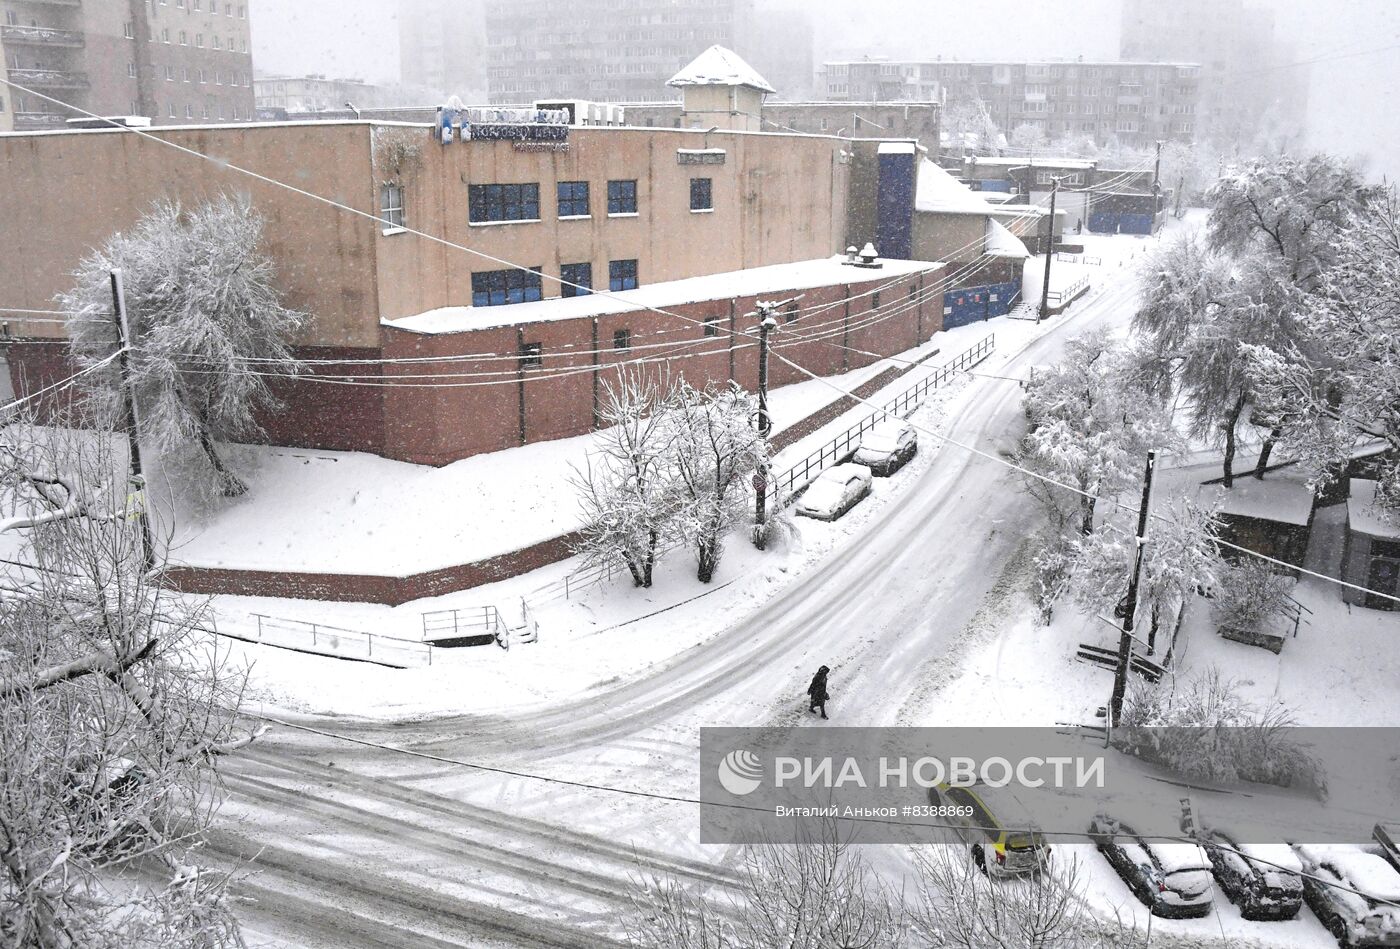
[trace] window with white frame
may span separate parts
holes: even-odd
[[[381,186],[380,195],[380,217],[382,222],[390,228],[401,228],[405,226],[404,200],[404,192],[402,186],[397,183],[386,183]]]

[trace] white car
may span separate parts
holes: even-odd
[[[827,470],[817,477],[797,501],[797,514],[822,520],[835,520],[853,507],[871,491],[872,477],[870,470],[863,465],[851,463],[844,463]]]
[[[1294,848],[1304,867],[1304,898],[1322,923],[1336,936],[1341,946],[1390,947],[1400,946],[1400,907],[1391,904],[1400,901],[1400,872],[1381,856],[1355,847],[1336,845],[1300,845]],[[1339,889],[1334,883],[1350,889]]]
[[[907,423],[897,419],[891,419],[880,423],[863,435],[853,460],[857,463],[867,466],[875,476],[889,476],[905,465],[918,451],[916,430]]]

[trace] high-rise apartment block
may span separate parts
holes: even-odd
[[[489,6],[486,23],[489,98],[494,103],[523,103],[554,96],[606,101],[640,101],[656,99],[668,80],[702,51],[717,44],[734,50],[749,59],[753,0],[514,0]],[[757,68],[764,68],[763,56],[751,57]]]
[[[160,125],[252,120],[254,109],[247,0],[4,0],[0,38],[8,80],[30,91],[9,88],[3,96],[5,127],[22,130],[63,127],[67,119],[88,112],[103,116],[140,114]]]
[[[867,60],[824,63],[822,80],[827,99],[853,102],[915,100],[936,100],[942,91],[947,106],[974,105],[1006,134],[1023,124],[1037,127],[1049,138],[1091,136],[1101,143],[1113,138],[1125,144],[1139,145],[1161,140],[1191,141],[1196,135],[1201,67],[1194,62],[1101,61],[933,62]]]
[[[1133,58],[1182,58],[1201,64],[1201,95],[1200,122],[1202,135],[1225,142],[1245,139],[1264,129],[1271,122],[1287,127],[1300,122],[1306,111],[1308,78],[1307,65],[1295,63],[1295,50],[1276,36],[1273,12],[1245,5],[1244,0],[1175,0],[1170,4],[1152,0],[1123,0],[1120,55]]]

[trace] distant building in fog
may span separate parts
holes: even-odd
[[[7,0],[0,36],[5,72],[11,81],[99,116],[142,115],[161,125],[252,120],[254,111],[247,0],[187,0],[178,4],[129,2],[118,0]],[[1,98],[0,127],[21,131],[64,127],[66,119],[78,114],[33,95],[6,88]]]
[[[1006,133],[1024,124],[1038,128],[1049,138],[1091,136],[1102,143],[1114,137],[1127,145],[1144,145],[1160,139],[1189,141],[1196,137],[1200,66],[1193,62],[979,61],[975,62],[862,60],[823,63],[822,82],[827,99],[854,102],[942,99],[947,106],[963,103],[980,103],[993,123]]]
[[[1201,63],[1200,135],[1225,142],[1249,138],[1272,122],[1295,127],[1306,114],[1308,75],[1305,67],[1280,68],[1296,59],[1294,48],[1277,39],[1272,12],[1244,5],[1244,0],[1176,0],[1169,4],[1153,0],[1123,0],[1120,55],[1136,58],[1181,58]]]
[[[633,0],[625,5],[612,0],[510,0],[489,5],[485,18],[489,98],[492,103],[509,104],[560,97],[607,101],[646,100],[657,96],[669,78],[709,46],[722,45],[749,59],[757,44],[749,41],[752,19],[752,0]],[[764,63],[763,56],[752,55],[751,62]]]
[[[483,0],[400,0],[399,35],[401,79],[404,85],[429,90],[442,97],[457,95],[465,101],[483,100],[487,91],[485,13]]]
[[[342,111],[350,112],[347,103],[360,111],[390,104],[385,88],[354,79],[327,78],[323,75],[299,76],[270,76],[255,78],[254,83],[255,103],[258,110],[279,109],[292,113],[309,112]]]

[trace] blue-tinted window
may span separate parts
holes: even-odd
[[[579,263],[575,264],[565,264],[561,266],[562,289],[560,294],[564,297],[587,295],[592,288],[592,280],[591,263]]]
[[[628,260],[615,260],[609,262],[609,287],[611,291],[618,291],[638,288],[637,259]]]
[[[534,220],[539,220],[539,184],[506,184],[502,185],[469,185],[469,220],[473,223]]]
[[[586,216],[590,215],[589,204],[589,183],[585,181],[564,181],[557,184],[558,212],[559,217],[580,216]]]
[[[712,209],[712,178],[690,178],[690,207],[692,211]]]
[[[608,182],[608,214],[637,213],[637,180],[613,180]]]
[[[480,307],[537,301],[542,298],[540,267],[530,270],[514,269],[472,273],[473,306]]]

